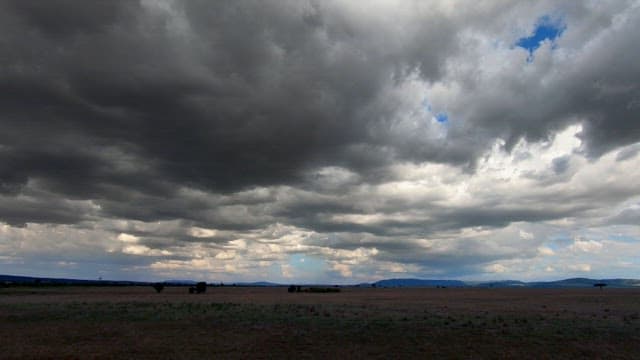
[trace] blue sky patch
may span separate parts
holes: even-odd
[[[325,262],[315,257],[303,254],[292,254],[289,258],[289,264],[296,272],[299,277],[307,277],[322,274],[325,268]]]
[[[431,113],[434,117],[438,123],[447,123],[449,120],[448,114],[446,112],[442,112],[434,113],[434,110],[431,105],[427,99],[422,100],[422,105],[427,113]]]
[[[444,123],[448,122],[448,116],[446,113],[440,112],[435,115],[436,120],[440,123]]]
[[[541,42],[548,40],[553,41],[560,36],[566,28],[566,25],[558,19],[553,19],[548,16],[543,16],[537,22],[534,31],[529,37],[521,38],[516,42],[516,46],[526,49],[529,53],[531,58],[533,54],[540,46]]]
[[[637,243],[639,239],[635,237],[627,235],[619,235],[614,234],[609,236],[610,239],[617,242],[628,243]]]

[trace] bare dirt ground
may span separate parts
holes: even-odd
[[[339,293],[288,293],[286,288],[209,287],[205,294],[188,294],[186,287],[169,287],[159,294],[150,287],[47,287],[29,288],[0,288],[0,358],[176,358],[433,358],[640,358],[640,289],[461,289],[449,288],[399,289],[345,288]]]

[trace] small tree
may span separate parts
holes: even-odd
[[[206,282],[198,282],[196,285],[196,291],[198,294],[206,292],[206,288],[207,286]]]
[[[206,288],[207,286],[206,282],[198,282],[195,286],[191,286],[189,289],[189,293],[191,294],[195,293],[198,294],[206,292]]]
[[[595,282],[594,287],[599,287],[602,292],[603,287],[605,287],[608,285],[605,283],[596,283]]]
[[[161,293],[162,292],[164,288],[164,284],[162,283],[156,283],[151,286],[156,290],[157,293]]]

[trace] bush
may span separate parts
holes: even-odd
[[[305,291],[312,293],[337,293],[341,291],[341,289],[339,288],[326,288],[312,287],[308,289]]]
[[[191,286],[189,289],[189,293],[192,294],[194,293],[199,294],[206,292],[206,288],[207,286],[206,282],[198,282],[195,286]]]

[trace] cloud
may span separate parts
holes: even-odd
[[[580,256],[605,256],[608,246],[602,240],[575,241],[566,249],[555,248],[558,238],[571,239],[615,225],[637,226],[640,126],[635,120],[640,96],[636,23],[640,15],[638,1],[579,2],[561,5],[556,2],[374,2],[365,7],[346,1],[250,1],[213,4],[205,1],[118,1],[80,3],[59,0],[43,2],[6,1],[0,4],[0,219],[3,229],[0,245],[9,262],[25,258],[24,272],[46,271],[50,265],[71,272],[101,271],[120,276],[186,276],[203,278],[207,272],[224,279],[269,276],[286,279],[301,272],[285,263],[293,253],[318,257],[315,280],[370,279],[400,272],[409,276],[484,276],[500,267],[526,275],[525,265],[554,274],[587,262],[599,270],[597,259],[581,260]],[[567,267],[543,262],[563,257],[568,248],[576,256]],[[626,237],[637,239],[637,232],[625,231]]]
[[[500,264],[494,264],[487,266],[486,269],[487,272],[496,273],[503,273],[507,271],[507,268],[504,266]]]
[[[540,254],[540,255],[547,256],[555,255],[555,252],[551,248],[542,246],[544,247],[539,247],[538,250]]]
[[[589,264],[576,264],[574,265],[569,265],[568,268],[569,270],[581,272],[590,272],[591,270],[591,265]]]
[[[598,252],[602,249],[603,245],[600,243],[596,241],[590,240],[576,240],[570,247],[571,251],[592,252]]]

